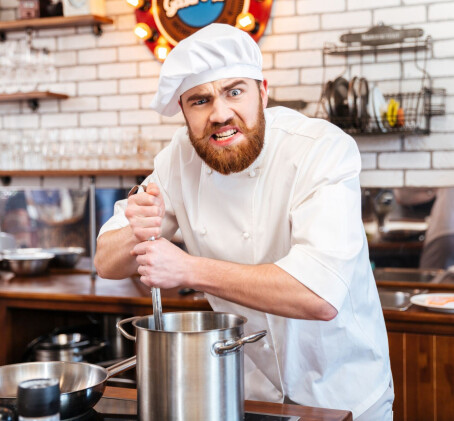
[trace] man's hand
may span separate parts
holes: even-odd
[[[164,200],[157,185],[153,183],[149,183],[146,188],[147,191],[131,195],[128,199],[125,215],[129,221],[130,227],[135,237],[140,241],[145,241],[153,237],[158,238],[161,234],[161,225],[165,210]]]
[[[136,260],[139,265],[137,272],[141,275],[140,281],[150,287],[156,287],[165,289],[183,286],[187,286],[188,277],[191,273],[189,267],[191,257],[178,247],[164,238],[161,238],[154,241],[145,241],[135,246],[131,254],[137,256]]]

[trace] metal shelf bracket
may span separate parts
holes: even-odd
[[[36,111],[39,107],[39,103],[38,99],[34,98],[35,99],[29,99],[28,98],[27,103],[29,107],[32,111]]]
[[[92,28],[93,32],[93,33],[96,37],[100,37],[102,34],[103,33],[102,26],[100,23],[95,23]]]

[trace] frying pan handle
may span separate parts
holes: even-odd
[[[136,357],[135,355],[125,360],[119,362],[113,365],[106,368],[107,372],[107,378],[109,379],[112,377],[122,373],[136,366]]]
[[[125,331],[123,327],[121,326],[124,324],[142,318],[142,316],[134,316],[136,317],[127,318],[117,322],[116,325],[117,330],[119,330],[122,335],[128,339],[134,341],[136,341],[136,336],[134,336]]]
[[[214,343],[212,349],[215,355],[225,355],[236,351],[241,348],[244,344],[248,343],[252,343],[257,341],[264,337],[267,333],[267,331],[263,330],[241,338],[237,340],[233,340],[233,339],[221,341]]]

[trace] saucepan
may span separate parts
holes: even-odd
[[[140,420],[179,421],[210,421],[217,420],[240,421],[244,420],[244,377],[243,346],[259,340],[266,335],[266,330],[243,336],[243,329],[248,319],[239,315],[217,312],[171,312],[162,314],[163,331],[155,329],[153,316],[139,316],[125,319],[117,323],[117,327],[125,337],[136,342],[138,398],[138,414]],[[130,321],[135,328],[136,336],[129,334],[122,326]]]
[[[61,406],[60,413],[61,419],[67,419],[83,414],[92,408],[102,397],[108,379],[136,366],[136,357],[134,356],[128,359],[115,364],[107,368],[88,363],[55,361],[51,362],[35,362],[7,365],[0,367],[0,405],[5,405],[15,407],[16,403],[17,387],[23,381],[38,378],[59,378],[61,394],[60,401]]]

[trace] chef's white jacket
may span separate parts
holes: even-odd
[[[266,329],[269,334],[259,342],[245,346],[245,399],[282,402],[285,396],[297,403],[312,406],[351,410],[356,418],[380,398],[390,383],[391,376],[386,329],[375,282],[369,263],[367,242],[362,224],[359,181],[360,157],[354,140],[335,126],[323,120],[309,118],[295,111],[280,107],[265,110],[266,122],[265,146],[256,161],[244,171],[226,176],[211,170],[198,156],[191,145],[185,126],[178,130],[169,145],[156,157],[154,172],[143,184],[153,181],[158,184],[165,198],[166,212],[162,227],[164,237],[170,239],[179,227],[189,254],[244,264],[275,263],[336,308],[339,314],[329,322],[292,319],[255,311],[213,296],[207,296],[214,310],[240,314],[248,318],[244,334]],[[102,228],[100,233],[128,225],[124,214],[125,200],[115,204],[114,215]]]

